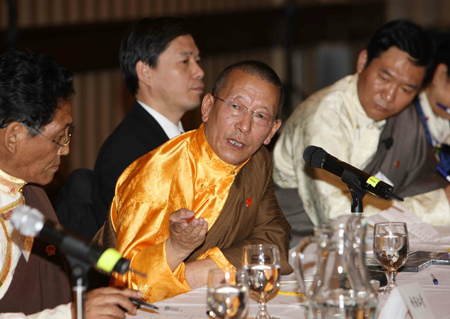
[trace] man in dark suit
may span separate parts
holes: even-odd
[[[185,21],[178,18],[165,17],[153,19],[145,18],[133,24],[123,39],[120,48],[120,63],[125,79],[127,87],[136,99],[129,113],[102,145],[96,161],[90,197],[93,207],[96,225],[92,225],[92,214],[75,220],[74,214],[63,212],[64,218],[58,214],[62,223],[85,236],[92,237],[105,221],[114,193],[116,182],[123,170],[135,160],[172,138],[184,132],[180,119],[186,112],[199,106],[204,87],[202,79],[205,74],[199,65],[199,51]],[[71,220],[65,224],[65,217]]]

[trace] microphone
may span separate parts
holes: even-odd
[[[385,148],[388,150],[392,147],[393,143],[393,138],[391,137],[389,137],[385,139],[381,141],[381,142],[385,144]]]
[[[88,240],[66,229],[60,225],[45,219],[40,210],[23,205],[14,209],[10,219],[13,225],[22,235],[34,237],[38,236],[43,241],[57,245],[65,253],[89,265],[97,265],[97,267],[107,272],[116,272],[123,275],[128,270],[145,277],[146,275],[130,268],[130,261],[126,259],[116,250],[112,248],[104,249],[99,246],[89,242]]]
[[[327,153],[326,151],[319,147],[311,145],[305,148],[303,155],[303,159],[311,166],[317,168],[322,168],[342,178],[343,174],[346,175],[346,172],[350,172],[356,176],[358,184],[362,189],[385,199],[389,199],[392,197],[401,201],[405,201],[402,198],[394,194],[392,186],[383,182],[377,178],[366,173],[346,163],[341,161]]]

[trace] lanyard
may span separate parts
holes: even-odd
[[[427,122],[419,101],[417,97],[414,101],[415,106],[424,125],[426,135],[428,142],[432,145],[430,146],[434,147],[438,144],[439,144],[437,140],[433,142],[430,132],[428,127]]]

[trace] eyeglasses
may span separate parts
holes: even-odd
[[[39,134],[61,147],[58,151],[61,155],[67,149],[70,143],[72,135],[74,130],[74,126],[72,125],[67,126],[65,134],[60,139],[60,141],[57,141],[45,135],[37,129],[29,127],[23,123],[19,123],[25,127],[32,132],[36,134]]]
[[[245,116],[247,112],[251,112],[251,118],[256,125],[263,127],[270,127],[276,122],[276,118],[271,115],[267,113],[256,111],[251,111],[246,107],[233,100],[229,99],[225,100],[215,96],[213,97],[223,102],[227,107],[226,109],[229,114],[235,117],[241,117]]]

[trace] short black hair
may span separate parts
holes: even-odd
[[[124,36],[121,43],[119,55],[120,65],[125,78],[126,85],[129,91],[135,96],[139,90],[138,79],[135,67],[140,60],[153,68],[157,65],[160,54],[165,51],[171,42],[177,37],[191,34],[187,21],[181,18],[169,17],[162,17],[158,18],[144,18],[132,24],[128,31]]]
[[[284,92],[282,83],[276,72],[268,65],[264,62],[252,60],[248,60],[244,61],[238,62],[229,66],[220,73],[214,84],[212,91],[212,95],[215,96],[219,94],[222,89],[226,86],[229,76],[233,70],[240,70],[250,75],[255,76],[260,79],[267,82],[272,84],[279,88],[280,92],[280,97],[277,112],[274,118],[278,118],[284,101]]]
[[[372,60],[379,57],[391,47],[395,47],[407,53],[414,59],[413,62],[415,65],[427,67],[427,74],[431,66],[432,59],[434,54],[434,47],[433,43],[421,26],[407,20],[400,19],[389,22],[376,31],[366,48],[368,53],[366,67],[368,67]]]
[[[74,95],[73,82],[73,74],[67,69],[61,66],[51,57],[45,56],[29,51],[25,52],[14,50],[0,55],[0,127],[4,126],[12,122],[17,121],[35,129],[39,129],[53,121],[54,114],[60,105],[60,101],[68,101]]]
[[[440,64],[445,64],[448,68],[447,72],[447,76],[450,77],[450,39],[441,42],[437,44],[435,56],[433,57],[433,61],[430,69],[430,73],[426,80],[425,86],[429,84],[431,81],[433,77],[437,67]]]

